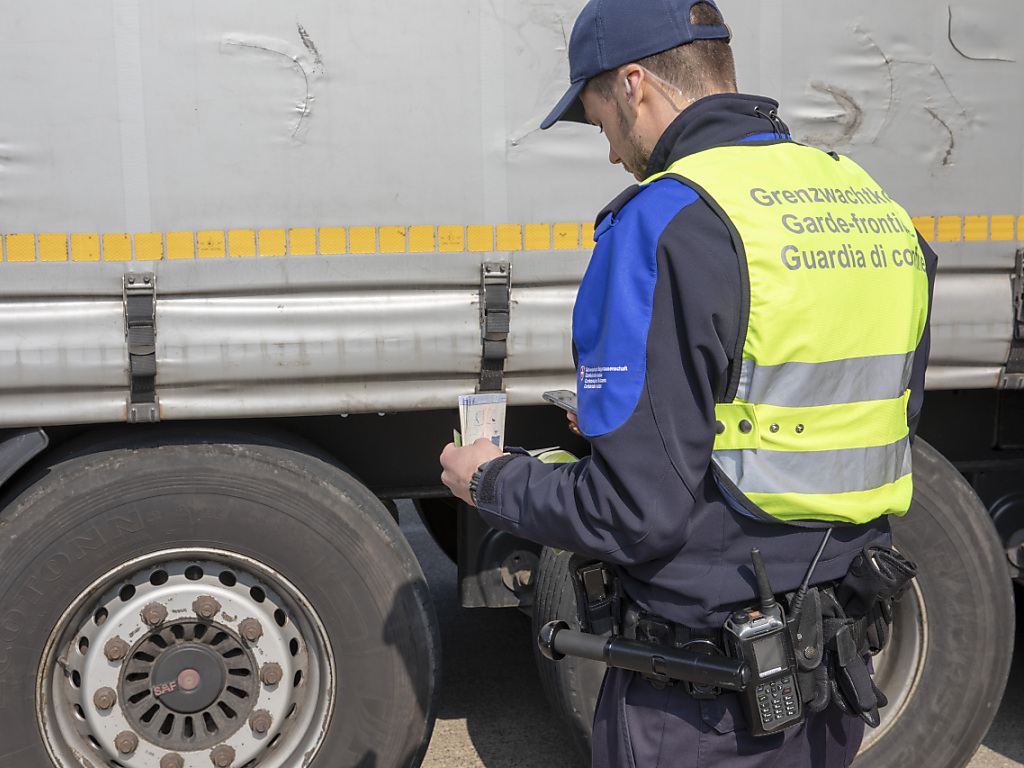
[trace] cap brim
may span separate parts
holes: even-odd
[[[581,123],[587,122],[583,105],[579,96],[586,84],[587,79],[583,79],[572,84],[557,104],[540,125],[540,129],[547,129],[558,121],[563,120]]]

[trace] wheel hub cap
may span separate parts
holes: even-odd
[[[166,768],[189,754],[187,765],[202,764],[290,768],[318,751],[331,718],[335,696],[334,666],[323,625],[301,593],[280,574],[249,558],[220,550],[181,549],[158,552],[125,563],[100,578],[67,609],[44,649],[36,700],[46,703],[38,721],[53,763],[60,768],[80,768],[83,764],[119,766],[123,768]]]
[[[197,713],[211,706],[223,693],[226,674],[220,659],[207,649],[197,645],[177,647],[163,653],[153,665],[149,682],[152,693],[162,705],[178,713],[187,714]]]
[[[121,675],[122,699],[126,717],[133,729],[158,746],[171,750],[195,750],[212,746],[240,727],[252,709],[257,694],[258,683],[254,659],[237,636],[225,627],[198,622],[182,622],[169,625],[144,637],[132,651]]]

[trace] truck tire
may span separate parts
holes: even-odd
[[[567,656],[556,662],[544,657],[534,642],[534,654],[543,689],[550,704],[568,729],[582,756],[590,762],[593,717],[606,666],[600,662],[571,656]],[[570,580],[569,565],[571,552],[544,547],[538,563],[532,617],[534,638],[548,621],[561,618],[574,630],[580,630],[576,607],[576,595]]]
[[[894,546],[920,568],[912,589],[896,605],[891,643],[875,660],[875,682],[890,700],[878,729],[868,729],[854,768],[894,768],[911,764],[948,768],[962,768],[971,760],[999,707],[1012,659],[1015,619],[1013,592],[1005,553],[986,510],[972,488],[945,458],[920,438],[914,444],[914,499],[908,515],[892,520]]]
[[[0,765],[70,768],[98,765],[131,768],[177,768],[203,765],[272,768],[345,766],[413,768],[421,763],[432,730],[439,677],[439,634],[424,576],[409,546],[383,505],[346,471],[324,459],[272,439],[233,434],[204,439],[155,434],[151,437],[92,447],[69,456],[37,473],[0,511]]]
[[[975,753],[999,706],[1012,658],[1015,617],[1012,587],[1004,552],[986,510],[968,483],[935,449],[919,438],[913,448],[915,491],[911,509],[906,516],[892,519],[894,546],[920,567],[912,588],[896,605],[890,646],[875,659],[875,681],[890,699],[879,727],[868,731],[853,768],[895,768],[908,765],[926,765],[930,768],[963,768]],[[544,689],[551,704],[567,724],[582,752],[589,757],[592,718],[605,665],[569,657],[554,663],[537,653],[536,657]],[[570,553],[545,549],[539,564],[534,611],[534,629],[558,617],[577,628],[575,598],[567,569]]]

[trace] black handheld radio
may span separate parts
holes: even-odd
[[[752,673],[750,683],[740,694],[750,732],[755,736],[768,735],[799,724],[804,718],[801,698],[797,683],[795,656],[783,609],[774,598],[760,551],[753,547],[751,555],[761,604],[734,611],[724,625],[724,637],[728,654],[747,663]]]

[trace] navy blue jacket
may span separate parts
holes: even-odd
[[[630,596],[648,610],[691,627],[720,627],[731,608],[754,601],[756,590],[750,566],[750,547],[760,547],[775,592],[791,591],[800,583],[822,538],[822,531],[759,521],[732,508],[709,471],[715,432],[714,406],[725,386],[741,323],[742,299],[738,257],[725,224],[701,198],[676,180],[664,180],[676,189],[654,197],[646,192],[654,186],[628,188],[599,215],[596,227],[598,245],[577,299],[573,325],[576,344],[611,344],[634,351],[628,365],[603,371],[582,371],[577,383],[581,398],[581,424],[591,443],[591,456],[571,465],[547,465],[529,457],[506,455],[488,465],[477,492],[480,514],[491,526],[542,544],[597,557],[616,566]],[[652,153],[646,175],[660,172],[681,157],[723,143],[767,136],[785,128],[764,117],[778,108],[773,100],[741,94],[718,94],[692,104],[667,128]],[[889,522],[883,518],[868,524],[836,528],[813,577],[815,582],[841,578],[856,553],[869,543],[889,542]],[[927,328],[915,356],[909,407],[912,435],[921,406],[929,338]],[[588,420],[586,382],[604,383],[601,412]],[[932,280],[936,256],[922,241]]]

